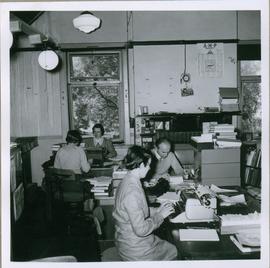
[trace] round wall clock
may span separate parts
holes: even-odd
[[[54,51],[50,50],[47,50],[40,53],[38,59],[39,65],[44,69],[50,71],[56,68],[59,62],[59,60],[58,56]]]

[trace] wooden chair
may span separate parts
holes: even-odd
[[[50,199],[50,208],[52,212],[52,210],[56,201],[60,202],[63,206],[65,211],[66,217],[66,222],[68,227],[71,219],[79,215],[83,215],[83,208],[85,200],[86,200],[92,197],[91,191],[91,187],[89,183],[81,180],[81,176],[74,173],[74,171],[65,169],[50,168],[45,171],[45,175],[48,191],[48,195]]]

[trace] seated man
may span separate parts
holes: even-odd
[[[98,123],[99,124],[95,124],[92,129],[94,137],[86,138],[85,139],[84,138],[85,148],[102,148],[103,152],[103,156],[105,160],[106,159],[116,157],[117,154],[115,149],[111,140],[106,138],[103,136],[105,131],[103,125]]]
[[[184,174],[184,170],[180,161],[173,151],[171,151],[171,143],[168,139],[164,138],[161,138],[156,141],[155,146],[151,151],[153,155],[153,158],[151,164],[151,173],[147,174],[147,178],[151,178],[150,183],[154,184],[161,178],[169,179],[169,170],[172,169],[173,173],[176,175],[182,175]]]
[[[76,174],[80,174],[83,172],[87,173],[90,169],[90,164],[88,163],[86,155],[84,151],[80,146],[82,139],[80,132],[77,130],[69,130],[67,134],[66,140],[67,144],[60,148],[57,153],[55,157],[54,164],[54,168],[64,169],[68,169],[73,170]]]

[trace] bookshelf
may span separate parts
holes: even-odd
[[[242,143],[241,154],[241,183],[242,187],[246,188],[250,186],[257,188],[261,188],[261,153],[260,142],[258,141],[247,141]]]

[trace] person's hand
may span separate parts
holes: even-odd
[[[159,212],[164,219],[170,215],[171,214],[175,212],[173,205],[173,203],[169,202],[165,202],[161,204],[157,211]]]
[[[145,181],[143,183],[145,187],[152,187],[156,185],[157,181],[156,179],[151,179],[149,182]]]
[[[167,179],[165,180],[170,181],[170,177],[169,173],[163,173],[162,176],[161,174],[159,179],[162,178]]]
[[[93,162],[93,159],[88,159],[88,162],[91,166]]]

